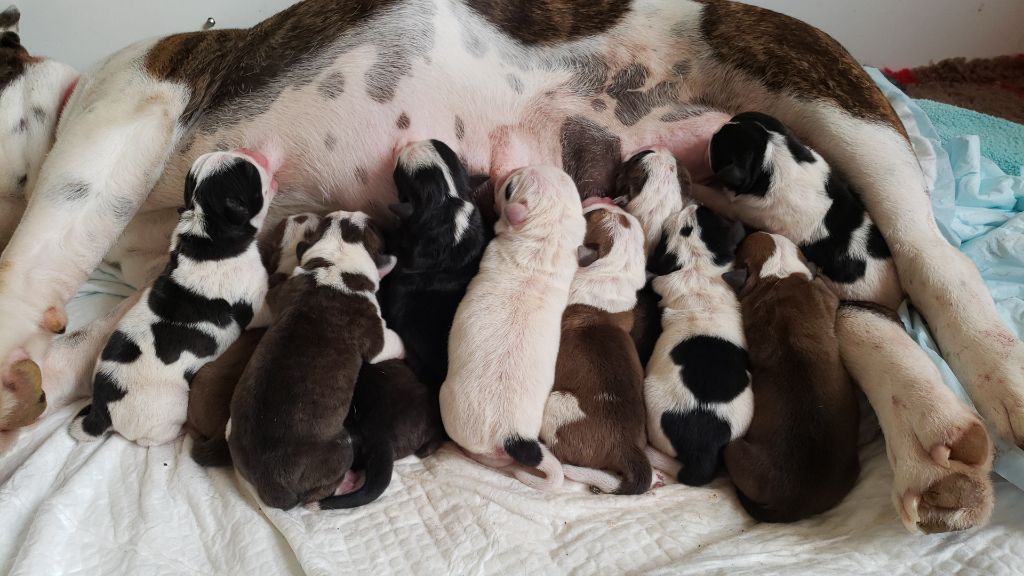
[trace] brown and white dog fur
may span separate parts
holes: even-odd
[[[892,251],[902,284],[935,333],[937,341],[987,421],[1005,438],[1024,447],[1024,345],[1005,327],[974,265],[941,236],[933,219],[925,179],[897,115],[860,65],[830,37],[806,24],[765,9],[726,0],[495,0],[488,2],[421,0],[304,0],[252,28],[189,33],[138,43],[110,57],[79,83],[62,116],[55,143],[34,183],[30,205],[0,261],[0,378],[9,385],[22,380],[9,370],[18,354],[40,364],[48,397],[66,400],[82,388],[83,358],[95,358],[111,327],[109,318],[89,327],[75,340],[54,338],[46,311],[62,308],[103,257],[120,264],[131,284],[144,287],[161,268],[186,172],[196,156],[215,148],[259,147],[270,137],[279,137],[287,162],[278,175],[281,186],[269,225],[285,215],[342,206],[381,214],[394,198],[392,152],[405,142],[434,137],[450,142],[472,173],[490,173],[498,182],[519,165],[557,164],[572,176],[583,195],[610,195],[617,166],[634,150],[665,144],[698,181],[704,181],[707,138],[730,116],[744,110],[760,110],[777,117],[851,180]],[[946,517],[960,513],[954,500]]]
[[[519,468],[515,476],[530,486],[547,490],[557,489],[564,479],[560,462],[538,441],[546,402],[554,384],[562,317],[568,302],[572,280],[578,267],[577,256],[587,228],[576,188],[568,174],[554,167],[542,166],[517,170],[498,188],[496,201],[501,217],[495,227],[496,237],[490,242],[481,261],[479,272],[469,285],[455,317],[449,339],[449,370],[440,392],[441,415],[448,435],[472,456],[487,465],[506,465],[513,461],[544,473],[543,479]]]
[[[960,401],[944,383],[936,366],[906,332],[902,323],[893,311],[872,304],[844,303],[839,311],[836,329],[843,360],[851,375],[864,391],[875,410],[886,441],[887,453],[895,474],[892,493],[893,502],[904,524],[910,531],[930,533],[983,525],[988,519],[995,504],[989,475],[992,467],[992,443],[978,414]],[[950,508],[958,510],[956,514],[949,514]]]
[[[331,495],[348,478],[353,457],[351,439],[344,426],[360,369],[365,362],[381,361],[402,356],[401,341],[384,325],[375,296],[380,277],[394,266],[394,258],[382,255],[382,240],[365,214],[339,211],[329,214],[320,224],[317,241],[301,254],[301,268],[282,286],[278,316],[259,345],[235,390],[226,432],[232,460],[241,476],[249,482],[266,505],[287,509]]]
[[[643,394],[643,368],[629,335],[637,292],[645,283],[644,235],[638,220],[613,204],[599,203],[586,207],[587,230],[583,245],[586,255],[573,279],[567,308],[562,317],[562,328],[553,390],[546,403],[540,437],[562,464],[566,477],[607,493],[636,494],[645,492],[651,486],[652,470],[644,451],[647,443]],[[621,481],[609,475],[601,470],[609,470],[621,474]]]
[[[190,384],[186,428],[193,440],[191,455],[196,462],[204,466],[220,466],[230,464],[230,454],[224,434],[226,424],[230,417],[230,406],[235,387],[265,332],[265,327],[246,330],[222,355],[199,370]],[[314,214],[300,214],[283,219],[268,238],[259,244],[260,252],[269,277],[270,287],[266,300],[271,323],[281,287],[298,266],[298,248],[300,244],[312,245],[321,218]]]
[[[759,232],[748,237],[737,252],[737,266],[746,269],[746,280],[739,295],[747,340],[756,408],[747,434],[726,447],[724,459],[743,506],[755,519],[767,522],[792,522],[829,510],[841,501],[853,487],[859,474],[858,446],[859,408],[853,385],[839,355],[835,324],[839,300],[820,278],[814,278],[797,246],[782,236]]]

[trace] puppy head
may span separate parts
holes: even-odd
[[[45,394],[42,388],[42,379],[39,366],[27,358],[13,363],[0,374],[0,431],[12,430],[32,424],[44,411],[47,405]]]
[[[297,253],[302,268],[307,271],[312,271],[322,268],[334,268],[340,273],[361,275],[372,284],[372,291],[376,291],[380,279],[387,275],[396,265],[396,257],[383,254],[384,243],[378,230],[365,213],[359,212],[336,211],[323,218],[314,234],[312,241],[300,241],[297,248]],[[359,290],[371,289],[368,285]]]
[[[734,288],[742,287],[743,293],[763,279],[780,279],[796,274],[801,275],[810,281],[814,275],[803,255],[797,246],[784,236],[762,232],[756,232],[745,239],[737,250],[736,259],[736,270],[725,277]]]
[[[554,231],[568,220],[572,214],[581,214],[582,208],[576,187],[571,178],[561,169],[551,166],[531,166],[514,171],[496,191],[495,202],[501,215],[496,228],[497,233],[513,232],[544,235]]]
[[[616,182],[615,203],[637,218],[645,231],[648,252],[657,241],[665,219],[669,214],[679,211],[688,200],[691,184],[689,173],[686,169],[678,166],[675,157],[666,149],[654,147],[636,153],[621,165]]]
[[[399,202],[389,207],[398,217],[404,220],[417,216],[427,216],[449,205],[456,210],[469,203],[472,193],[472,188],[468,174],[454,151],[441,141],[435,140],[425,140],[411,143],[402,148],[398,155],[394,176]]]
[[[243,149],[229,152],[213,152],[202,155],[194,162],[186,179],[184,212],[193,212],[193,219],[201,224],[206,235],[228,232],[252,234],[260,227],[269,207],[277,185],[266,159],[260,154]]]
[[[272,287],[289,277],[299,264],[299,257],[298,250],[300,243],[305,243],[306,249],[312,241],[321,221],[321,216],[311,213],[304,213],[290,216],[280,222],[271,234],[260,242],[260,252],[262,261],[270,277],[270,286]]]
[[[758,112],[745,112],[734,117],[712,136],[709,146],[709,160],[716,180],[737,195],[765,196],[768,192],[773,174],[787,171],[794,164],[816,163],[817,157],[810,149],[803,145],[789,129],[775,118]]]
[[[731,267],[737,245],[743,237],[743,229],[741,225],[731,223],[704,206],[690,205],[666,219],[660,240],[648,260],[648,268],[652,273],[661,276],[683,269],[698,267],[723,272]]]
[[[580,251],[580,267],[590,267],[597,262],[615,268],[624,268],[628,260],[644,260],[643,251],[644,235],[637,219],[618,206],[608,203],[590,203],[584,209],[584,215],[587,225],[584,241]]]

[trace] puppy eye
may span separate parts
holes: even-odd
[[[691,226],[685,226],[680,230],[680,234],[685,237],[689,237],[692,233],[693,231],[693,227]]]

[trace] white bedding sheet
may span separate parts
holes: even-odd
[[[345,573],[484,574],[773,574],[1024,574],[1024,493],[997,477],[995,514],[986,528],[961,533],[927,536],[907,534],[890,501],[891,474],[880,437],[861,450],[862,472],[859,484],[841,505],[820,517],[790,525],[758,525],[744,514],[725,478],[701,490],[672,484],[637,497],[596,496],[580,489],[556,496],[535,492],[510,477],[463,458],[450,444],[424,462],[411,457],[397,464],[392,485],[379,501],[357,510],[315,513],[303,509],[286,512],[262,509],[254,497],[243,493],[231,470],[203,470],[189,458],[190,439],[146,450],[117,437],[78,447],[65,429],[83,401],[54,413],[24,432],[10,453],[0,457],[0,574],[341,574]],[[107,270],[97,274],[71,308],[76,325],[87,316],[99,316],[122,296]],[[934,160],[923,158],[928,174],[934,178]]]

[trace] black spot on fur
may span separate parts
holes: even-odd
[[[742,348],[726,340],[712,336],[698,335],[682,341],[672,349],[671,356],[674,363],[681,367],[681,376],[685,385],[701,403],[722,403],[731,401],[746,389],[749,383],[747,352]]]
[[[672,70],[675,75],[681,77],[685,77],[689,75],[692,68],[692,64],[688,61],[684,60],[678,62],[673,65]]]
[[[48,115],[46,111],[40,107],[36,106],[32,108],[33,119],[40,123],[44,123],[47,119]]]
[[[649,71],[643,64],[633,63],[617,72],[612,79],[606,90],[607,94],[616,101],[615,114],[617,119],[625,126],[633,126],[650,113],[655,108],[676,102],[678,90],[674,82],[664,81],[645,91],[641,89],[646,82]]]
[[[758,125],[744,124],[725,124],[711,139],[709,156],[712,170],[718,182],[737,194],[747,194],[762,197],[767,194],[771,180],[771,171],[764,169],[764,155],[769,139],[769,134]]]
[[[302,264],[302,268],[308,271],[311,271],[320,268],[325,268],[330,267],[334,264],[324,258],[316,257],[309,260]]]
[[[189,326],[161,321],[152,326],[152,332],[154,336],[154,347],[158,358],[165,364],[169,365],[178,361],[183,353],[189,352],[198,358],[208,358],[217,352],[217,344],[215,339],[207,334]]]
[[[604,112],[607,108],[607,103],[600,98],[595,98],[591,100],[591,106],[594,111],[599,112]]]
[[[161,318],[183,324],[192,324],[205,321],[210,322],[220,328],[224,328],[236,321],[236,308],[223,299],[210,299],[194,292],[176,282],[168,275],[162,275],[155,281],[148,298],[148,305],[155,315]],[[174,257],[168,269],[174,268]]]
[[[520,437],[512,437],[505,440],[504,444],[504,448],[507,454],[513,458],[517,463],[531,467],[535,467],[539,465],[544,457],[537,440],[527,440]]]
[[[800,246],[806,258],[817,266],[821,272],[830,279],[839,283],[853,283],[864,277],[866,269],[866,263],[863,259],[851,257],[849,253],[854,231],[862,225],[866,216],[866,212],[860,199],[839,174],[834,169],[830,174],[825,191],[832,200],[824,220],[828,235],[818,241]]]
[[[338,225],[340,229],[343,241],[347,243],[362,243],[364,236],[364,230],[349,220],[343,219],[338,221]]]
[[[695,486],[707,484],[715,478],[722,462],[722,451],[731,439],[731,429],[728,423],[709,410],[699,408],[685,414],[667,412],[662,414],[661,423],[662,429],[677,453],[677,458],[682,465],[677,480],[684,484]]]
[[[342,273],[341,276],[342,281],[349,290],[357,292],[374,291],[375,286],[371,280],[364,275],[352,273]]]
[[[693,231],[693,227],[691,226],[684,226],[684,227],[680,229],[680,234],[685,237],[689,237],[692,233]]]
[[[457,139],[461,141],[465,135],[465,125],[463,120],[460,116],[456,115],[455,118],[455,134]]]
[[[396,127],[401,130],[405,130],[409,128],[411,124],[411,120],[407,113],[402,112],[396,121]]]
[[[101,359],[104,361],[111,361],[126,364],[131,363],[138,359],[141,355],[141,350],[137,344],[133,341],[123,332],[116,330],[111,335],[107,343],[102,352]]]
[[[568,118],[562,126],[560,138],[562,151],[563,168],[572,178],[576,184],[581,198],[609,195],[613,188],[620,161],[620,139],[605,128],[582,116],[573,116]]]
[[[121,400],[127,394],[110,375],[100,370],[95,374],[93,386],[93,403],[80,411],[78,415],[83,417],[82,426],[84,432],[95,437],[103,434],[112,426],[109,410],[109,404]]]
[[[702,241],[714,256],[714,265],[723,266],[728,264],[734,260],[736,246],[735,239],[732,234],[732,226],[725,220],[706,207],[702,206],[696,210],[696,216],[700,231],[700,237]]]
[[[331,99],[336,99],[344,93],[345,83],[345,77],[342,71],[334,71],[325,77],[318,86],[318,91],[324,98]]]
[[[521,78],[514,74],[507,74],[505,78],[507,83],[512,90],[517,94],[522,94],[524,91],[524,84]]]
[[[892,254],[887,244],[876,224],[872,223],[870,227],[867,242],[867,248],[870,255],[875,258],[880,259],[886,259],[891,258]]]
[[[776,118],[759,112],[746,112],[734,116],[730,121],[745,124],[755,124],[770,132],[782,135],[785,139],[789,150],[794,159],[800,163],[815,163],[816,159],[809,149],[801,142],[789,128]]]
[[[663,232],[659,241],[655,246],[648,258],[647,265],[648,271],[658,276],[665,276],[681,269],[681,267],[675,255],[667,251],[667,235]]]

